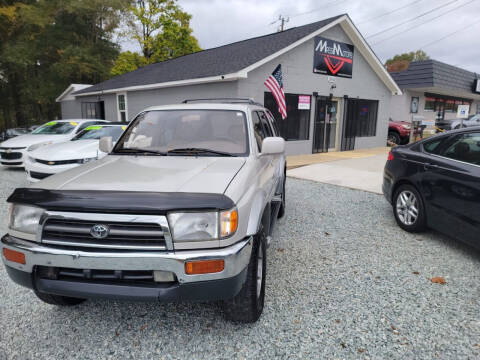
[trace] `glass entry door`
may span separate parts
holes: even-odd
[[[326,152],[330,149],[335,149],[336,143],[336,135],[338,119],[338,113],[339,105],[338,100],[331,100],[325,97],[318,97],[316,101],[316,109],[314,125],[313,153]]]

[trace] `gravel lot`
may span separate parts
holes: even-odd
[[[480,252],[433,232],[417,235],[406,234],[396,226],[389,206],[382,196],[308,181],[290,179],[287,183],[287,216],[277,227],[273,246],[269,249],[266,306],[260,321],[253,325],[237,325],[225,322],[218,304],[169,304],[90,301],[73,308],[59,308],[41,303],[30,291],[10,282],[2,265],[0,273],[0,359],[78,359],[117,358],[150,359],[154,357],[170,359],[255,358],[390,359],[445,359],[480,358]],[[15,187],[25,183],[22,171],[0,170],[2,193],[0,213],[6,219],[7,206],[4,200]],[[441,276],[447,280],[445,285],[432,283],[429,278]],[[0,226],[1,234],[7,230],[4,219]]]

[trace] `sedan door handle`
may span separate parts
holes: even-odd
[[[439,166],[434,164],[428,163],[424,163],[424,169],[426,170],[437,169],[438,167]]]

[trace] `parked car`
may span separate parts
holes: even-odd
[[[399,145],[400,144],[405,144],[409,142],[411,125],[409,122],[401,121],[389,121],[389,125],[387,141],[391,143]]]
[[[28,130],[24,128],[12,128],[6,130],[1,133],[0,134],[0,140],[3,141],[13,138],[17,136],[23,135],[28,133]]]
[[[69,141],[43,146],[35,150],[27,152],[27,156],[25,162],[25,167],[27,178],[30,182],[35,182],[52,175],[104,157],[107,154],[99,150],[99,139],[102,137],[111,137],[113,142],[116,142],[127,126],[121,123],[105,123],[103,124],[91,125],[87,127],[75,136]]]
[[[234,102],[215,100],[211,102],[200,102],[148,108],[135,118],[113,148],[111,138],[101,138],[100,149],[110,154],[102,159],[49,177],[26,188],[17,188],[8,200],[12,205],[9,232],[1,241],[6,269],[13,281],[32,289],[41,300],[54,305],[71,305],[80,303],[86,298],[104,298],[171,301],[184,300],[222,300],[227,318],[240,322],[255,322],[261,314],[264,304],[267,246],[270,242],[275,221],[285,212],[285,142],[278,134],[271,114],[267,109],[250,101]]]
[[[444,134],[435,136],[413,144],[393,148],[390,153],[384,171],[383,191],[387,199],[392,205],[395,218],[399,226],[403,229],[410,232],[419,232],[429,227],[480,248],[480,126],[465,129],[453,130]]]
[[[16,167],[24,167],[24,162],[27,148],[31,151],[41,146],[48,145],[54,143],[66,141],[70,139],[86,127],[93,124],[108,122],[104,120],[80,119],[71,119],[69,120],[59,120],[47,122],[29,134],[19,136],[0,143],[0,162],[3,166]]]
[[[440,120],[436,122],[436,126],[440,129],[445,130],[460,129],[462,126],[462,119],[454,119],[452,120]],[[463,127],[467,127],[480,126],[480,114],[475,114],[477,115],[470,115],[468,119],[463,119]]]

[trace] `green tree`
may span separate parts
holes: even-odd
[[[135,52],[126,51],[121,53],[116,60],[114,65],[112,68],[110,73],[114,76],[133,71],[134,70],[147,64],[145,57]]]
[[[134,70],[144,65],[166,60],[201,50],[197,40],[192,34],[192,30],[190,26],[191,15],[183,11],[177,4],[177,0],[137,0],[132,2],[125,15],[126,23],[126,30],[122,32],[123,37],[136,41],[141,50],[142,56],[128,51],[120,55],[111,71],[111,75],[117,75]]]
[[[21,126],[54,118],[59,115],[59,106],[54,99],[71,83],[96,83],[109,77],[110,71],[119,52],[119,46],[112,41],[113,35],[118,26],[120,14],[128,4],[123,0],[25,0],[23,1],[4,1],[0,3],[0,95],[1,117],[10,122],[4,126]]]
[[[421,61],[430,59],[430,57],[422,50],[416,50],[418,51],[413,51],[408,53],[404,53],[396,55],[392,58],[391,58],[386,61],[386,65],[390,65],[399,61],[406,61],[410,62],[417,61]]]

